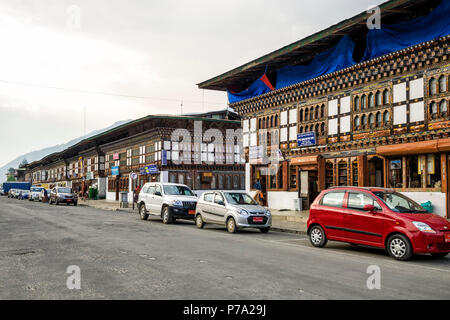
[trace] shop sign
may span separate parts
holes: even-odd
[[[391,160],[390,163],[390,169],[393,170],[400,170],[402,166],[402,160]]]
[[[133,173],[130,173],[130,177],[132,180],[136,180],[138,177],[138,176],[135,172],[131,172]]]
[[[316,136],[315,132],[307,132],[305,133],[299,133],[297,136],[297,145],[298,147],[302,147],[313,146],[317,144],[316,140]]]
[[[94,173],[92,172],[87,172],[86,176],[86,180],[90,180],[94,179]]]
[[[141,168],[140,169],[140,174],[143,175],[154,174],[159,173],[159,171],[157,165],[151,165]]]
[[[111,168],[111,175],[114,176],[118,176],[119,174],[119,167],[117,166],[115,166]]]
[[[113,160],[119,160],[119,153],[114,153],[113,156]]]

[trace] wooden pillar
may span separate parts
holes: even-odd
[[[445,193],[446,203],[446,218],[450,220],[450,192],[449,194],[450,188],[450,180],[448,179],[449,165],[449,161],[450,159],[448,158],[446,153],[441,153],[441,176],[442,188],[442,192]]]
[[[368,185],[368,165],[367,156],[365,155],[361,155],[359,156],[358,157],[358,186],[360,187],[364,187]]]
[[[402,187],[403,189],[407,188],[407,159],[404,155],[402,158]]]
[[[282,189],[283,191],[287,191],[289,187],[288,185],[289,181],[288,163],[288,161],[284,161],[282,164],[282,173],[283,177],[282,184]]]
[[[318,157],[318,191],[320,192],[325,189],[325,177],[326,173],[325,168],[325,159],[321,157]]]
[[[389,162],[384,156],[383,158],[383,171],[384,187],[387,188],[388,188],[389,184]]]
[[[422,173],[422,188],[427,188],[427,184],[428,180],[427,178],[428,174],[428,156],[426,155],[422,155],[419,157],[422,157],[423,169],[421,173]]]

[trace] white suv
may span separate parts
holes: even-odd
[[[169,224],[175,222],[176,219],[194,219],[197,202],[197,197],[186,185],[170,183],[156,183],[146,183],[139,194],[138,203],[139,214],[142,220],[147,220],[149,215],[160,216],[165,224]]]

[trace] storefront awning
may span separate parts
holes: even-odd
[[[290,164],[293,165],[301,165],[299,166],[306,165],[313,165],[318,163],[318,158],[319,156],[315,155],[317,156],[308,156],[292,158],[290,161]]]
[[[440,139],[428,141],[424,141],[409,143],[392,145],[377,147],[376,152],[378,155],[387,156],[408,155],[415,154],[420,154],[435,153],[447,151],[450,151],[450,138],[445,139]]]

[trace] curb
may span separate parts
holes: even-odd
[[[303,235],[307,235],[307,234],[306,230],[300,230],[288,229],[273,227],[271,227],[270,230],[280,232],[296,234]]]

